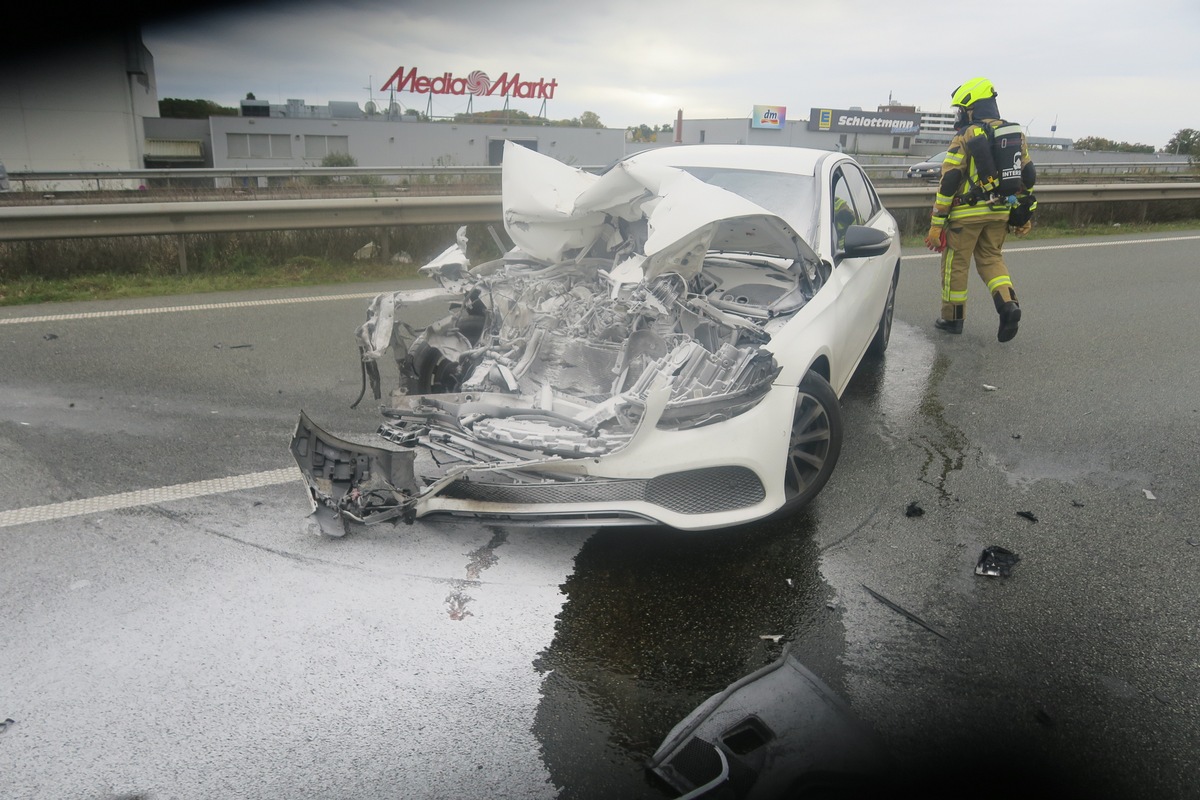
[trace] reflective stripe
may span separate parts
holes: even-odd
[[[959,165],[963,162],[964,156],[960,153],[951,153],[945,158],[943,163],[955,166]]]
[[[1006,275],[1001,275],[988,282],[988,292],[993,293],[1002,286],[1013,286],[1010,276]]]
[[[966,302],[968,293],[966,289],[960,292],[952,291],[949,292],[948,302],[961,304]]]
[[[963,205],[957,206],[951,209],[949,216],[950,220],[955,220],[970,219],[987,216],[991,216],[995,219],[1006,219],[1009,213],[1008,209],[993,210],[986,204],[981,204],[977,206]]]
[[[935,196],[935,204],[939,206],[950,206],[953,200],[953,197],[949,195],[945,195],[939,192]]]
[[[943,302],[952,303],[951,296],[950,286],[951,266],[953,259],[954,250],[948,246],[943,255],[942,267],[943,269],[943,286],[942,296]]]

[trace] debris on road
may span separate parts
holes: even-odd
[[[773,643],[778,644],[783,637],[783,635],[759,635],[760,640],[768,640]]]
[[[1017,511],[1016,515],[1024,518],[1034,523],[1038,522],[1038,518],[1033,512],[1029,511]]]
[[[1012,438],[1016,440],[1020,440],[1023,436],[1019,433],[1012,433]]]
[[[46,333],[43,338],[48,341],[55,340],[59,338],[57,334],[51,333]]]
[[[1147,500],[1155,500],[1157,499],[1151,490],[1147,489],[1143,489],[1144,494]]]
[[[871,595],[880,602],[886,606],[945,640],[950,639],[920,618],[883,596],[864,584],[860,584]]]
[[[996,391],[998,387],[992,385],[986,384],[981,385],[985,391]]]
[[[0,733],[7,732],[8,728],[15,724],[15,720],[9,718],[5,718],[0,724]]]
[[[907,505],[905,512],[905,517],[918,517],[924,515],[924,510],[916,501],[912,501]]]
[[[1043,709],[1039,707],[1034,715],[1037,722],[1048,728],[1053,728],[1056,724],[1052,716]]]
[[[1002,547],[993,545],[985,548],[982,553],[975,568],[975,574],[989,576],[1008,577],[1016,563],[1020,561],[1019,555]]]
[[[1186,539],[1186,543],[1194,547],[1200,547],[1200,539],[1190,537]]]
[[[1077,500],[1072,500],[1072,505],[1077,508],[1080,508],[1084,507],[1084,503],[1081,502]]]

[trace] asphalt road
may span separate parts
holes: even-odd
[[[300,408],[335,432],[372,431],[375,411],[347,408],[361,388],[352,333],[363,314],[373,286],[0,309],[0,787],[10,798],[381,797],[664,798],[641,766],[672,726],[707,696],[778,656],[786,643],[878,732],[898,761],[897,782],[924,787],[931,796],[973,796],[1200,797],[1200,631],[1194,608],[1200,565],[1197,451],[1200,440],[1196,257],[1200,231],[1011,244],[1008,256],[1025,316],[1015,341],[998,345],[991,302],[974,276],[965,334],[951,337],[932,329],[940,286],[933,256],[905,254],[892,345],[884,361],[865,365],[843,398],[848,434],[835,476],[811,508],[789,522],[697,534],[631,529],[590,532],[425,524],[370,529],[336,541],[302,533],[307,504],[285,449]],[[986,545],[1002,545],[1022,557],[1009,578],[975,576],[973,566]],[[925,628],[878,600],[865,586],[922,620]]]

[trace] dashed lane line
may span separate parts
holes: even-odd
[[[300,470],[295,466],[286,468],[116,494],[0,512],[0,528],[18,525],[57,520],[71,517],[150,505],[235,491],[283,484],[303,480]]]

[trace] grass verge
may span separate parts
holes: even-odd
[[[402,264],[353,260],[329,260],[304,256],[293,256],[280,264],[250,263],[245,259],[237,259],[237,263],[224,269],[214,265],[204,271],[185,275],[102,272],[62,278],[17,277],[0,281],[0,306],[32,305],[40,303],[166,296],[217,292],[411,279],[417,275],[418,264]],[[1095,224],[1080,226],[1048,224],[1036,226],[1023,241],[1076,236],[1115,235],[1199,229],[1200,220],[1184,220],[1170,223]],[[909,247],[923,247],[923,234],[902,237],[902,245]]]

